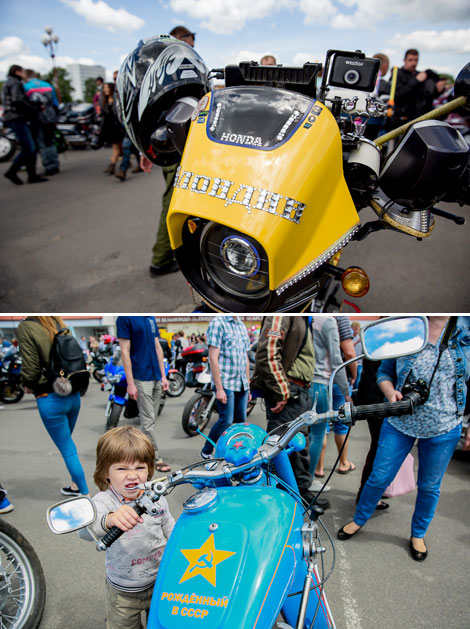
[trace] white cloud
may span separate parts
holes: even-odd
[[[298,5],[301,12],[305,14],[304,23],[309,24],[322,24],[327,23],[332,27],[338,29],[351,29],[362,28],[374,30],[377,24],[397,17],[405,21],[413,20],[418,16],[420,20],[433,23],[446,22],[453,20],[462,21],[468,21],[469,13],[468,0],[447,0],[444,6],[439,0],[397,0],[382,6],[375,0],[338,0],[335,5],[332,0],[299,0]],[[339,10],[338,5],[343,5],[347,10],[343,12]]]
[[[276,12],[285,8],[292,8],[296,6],[298,0],[235,0],[218,0],[212,3],[205,0],[170,0],[171,9],[176,13],[184,13],[197,20],[210,31],[221,34],[229,34],[243,29],[246,23],[251,20],[271,17]]]
[[[7,75],[10,66],[14,64],[19,65],[24,68],[30,68],[42,74],[47,74],[52,68],[50,56],[42,56],[30,54],[29,48],[24,41],[17,37],[7,37],[0,41],[0,80],[3,80]],[[76,63],[87,65],[97,65],[94,59],[86,57],[75,58],[68,56],[57,56],[55,59],[56,66],[65,68],[68,65]]]
[[[456,30],[432,31],[419,30],[409,33],[397,33],[390,41],[396,44],[400,44],[403,49],[412,48],[416,48],[421,52],[437,52],[461,54],[470,52],[470,29],[460,29]]]
[[[292,62],[292,66],[302,66],[308,62],[319,63],[317,62],[323,63],[325,55],[325,52],[317,53],[311,53],[299,52],[293,57]]]
[[[18,37],[14,36],[8,36],[1,40],[0,41],[0,57],[5,57],[19,54],[26,49],[24,42]]]
[[[114,9],[102,0],[66,0],[60,0],[65,4],[71,8],[77,14],[85,18],[88,23],[96,26],[103,27],[107,30],[112,31],[137,31],[145,25],[145,21],[139,17],[130,13],[126,10],[122,8],[118,9]]]

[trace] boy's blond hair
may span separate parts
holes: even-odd
[[[132,426],[123,426],[111,429],[102,435],[98,441],[96,453],[96,467],[94,475],[94,480],[99,489],[103,491],[107,489],[109,485],[108,476],[110,466],[116,463],[137,461],[147,464],[148,468],[148,481],[153,477],[155,466],[155,452],[153,444],[147,436],[140,430]]]

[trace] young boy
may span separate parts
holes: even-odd
[[[131,506],[142,492],[137,486],[151,479],[154,473],[155,451],[151,442],[137,427],[124,426],[110,429],[98,440],[96,466],[94,481],[101,491],[92,498],[97,510],[97,518],[89,528],[98,537],[104,536],[114,525],[126,532],[106,550],[107,598],[107,629],[141,629],[140,612],[149,609],[154,585],[164,549],[175,523],[165,498],[161,497],[159,503],[161,510],[156,517],[145,514],[140,518]]]

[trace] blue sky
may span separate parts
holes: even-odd
[[[51,26],[60,38],[57,54],[58,65],[77,62],[104,65],[109,79],[127,53],[135,47],[140,38],[169,32],[176,24],[183,24],[197,33],[196,48],[209,67],[217,67],[247,59],[259,60],[265,53],[273,53],[283,65],[300,65],[306,61],[323,61],[327,49],[361,50],[370,55],[379,52],[388,54],[393,64],[401,65],[405,48],[416,47],[420,52],[419,69],[431,68],[439,72],[449,72],[455,75],[470,59],[470,0],[296,0],[0,0],[0,79],[4,79],[9,66],[14,63],[44,72],[50,69],[51,62],[41,41],[45,26]]]

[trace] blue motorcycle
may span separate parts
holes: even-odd
[[[0,355],[0,402],[7,404],[11,404],[19,402],[24,397],[24,389],[21,380],[21,370],[22,360],[20,356],[19,350],[13,345]]]
[[[233,424],[217,442],[215,459],[196,463],[169,475],[165,480],[151,481],[142,485],[143,493],[135,502],[134,509],[139,514],[155,515],[159,512],[158,499],[182,484],[190,483],[197,491],[184,502],[183,509],[165,549],[155,585],[147,625],[148,629],[188,629],[192,627],[211,629],[237,629],[244,628],[269,629],[327,629],[335,625],[324,591],[324,585],[331,571],[323,571],[325,549],[320,538],[321,521],[318,508],[304,503],[299,493],[288,455],[304,448],[306,442],[301,430],[318,422],[339,421],[351,426],[361,418],[410,414],[420,401],[419,392],[412,391],[399,402],[354,407],[351,403],[345,403],[339,410],[317,413],[314,407],[286,425],[283,435],[267,434],[259,425]],[[390,317],[365,326],[361,332],[365,357],[377,360],[417,353],[427,345],[428,331],[426,317]],[[71,518],[70,499],[48,509],[48,524],[55,533],[69,532],[90,524],[97,516],[90,498],[79,498]],[[98,549],[105,550],[124,532],[115,527],[97,542]],[[330,410],[332,406],[332,386],[337,369],[330,379]]]
[[[105,430],[108,430],[118,425],[122,413],[124,410],[124,418],[129,419],[136,418],[139,414],[137,402],[129,397],[127,393],[127,380],[124,368],[121,361],[121,352],[119,347],[115,347],[113,354],[104,367],[104,377],[103,390],[110,392],[105,411]],[[164,407],[166,399],[166,392],[162,391],[157,415],[160,415]],[[167,376],[169,371],[168,361],[164,358],[165,370]]]

